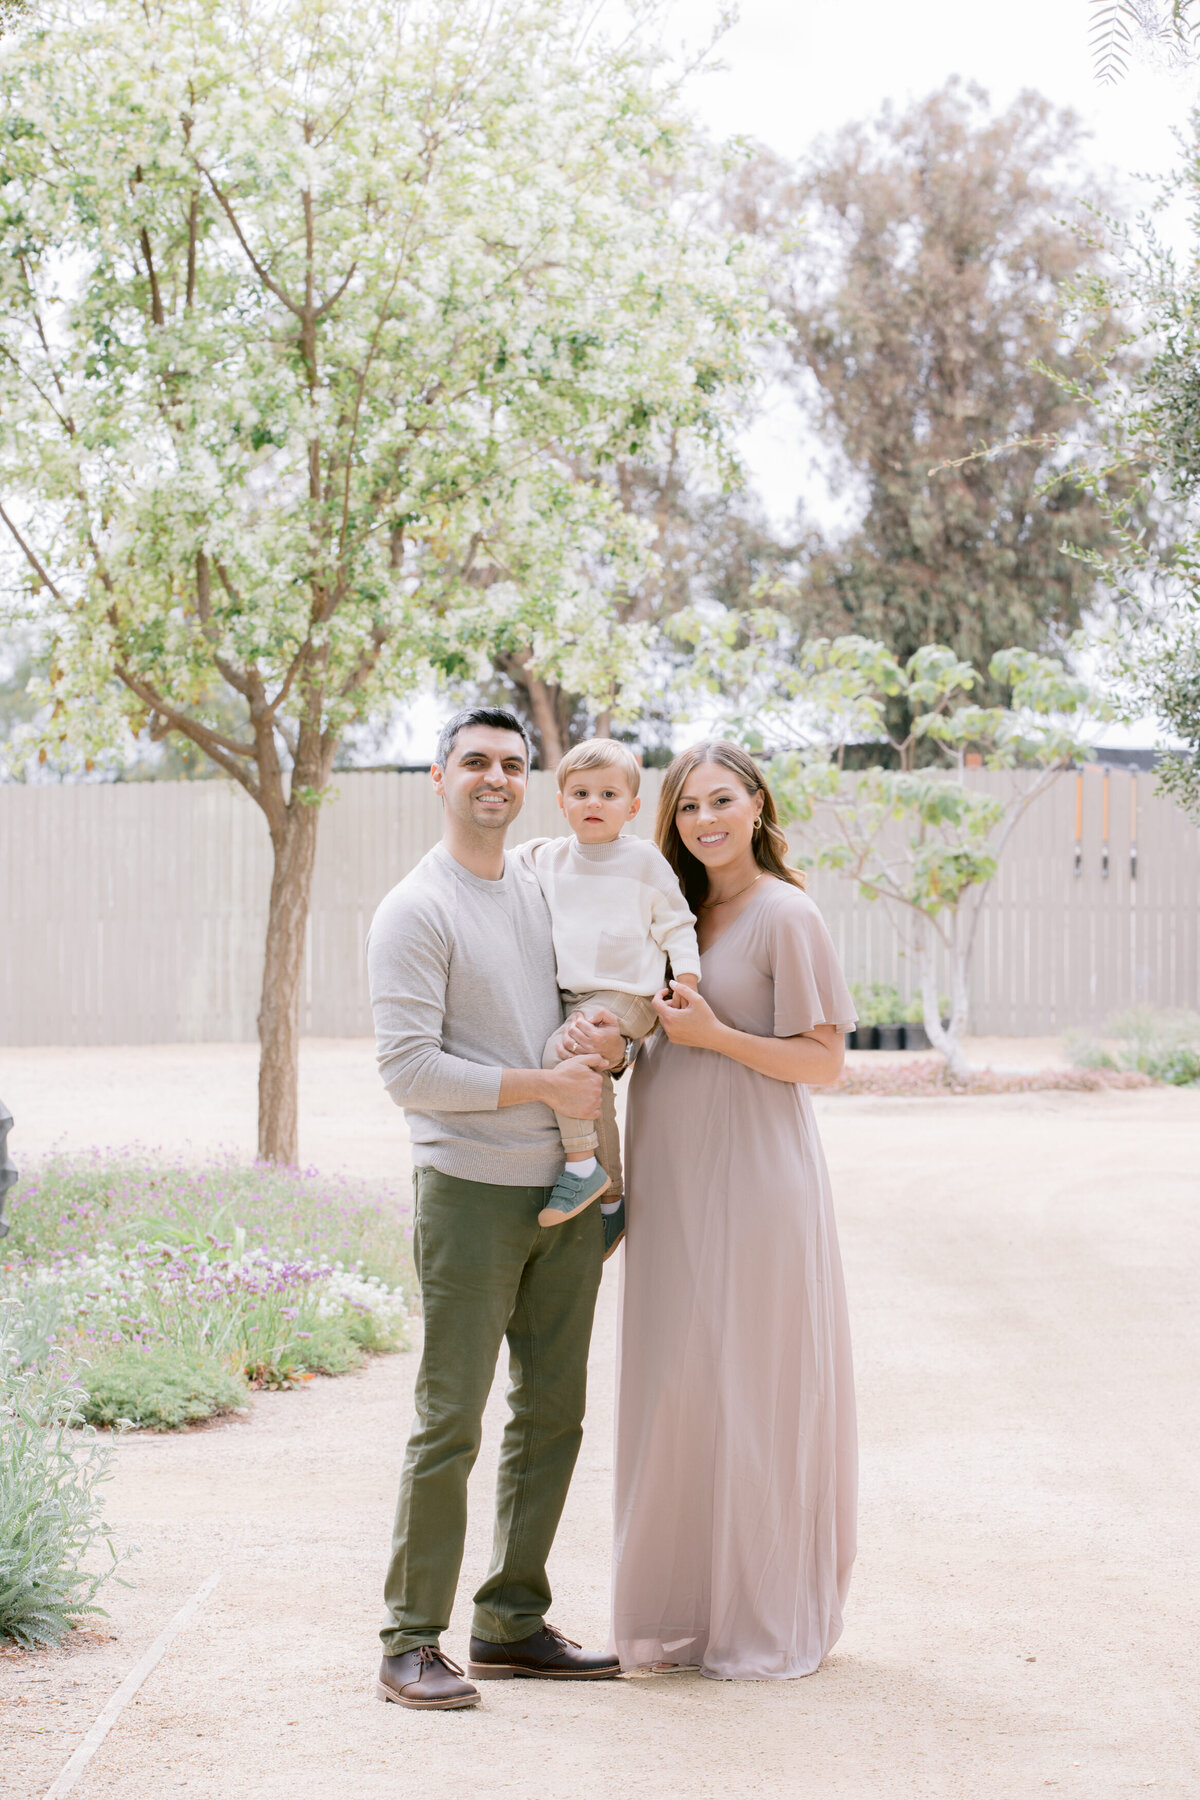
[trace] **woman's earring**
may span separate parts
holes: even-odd
[[[758,833],[762,825],[762,819],[761,814],[756,816],[752,829],[752,833]]]

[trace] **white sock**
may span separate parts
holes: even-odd
[[[623,1202],[621,1198],[610,1202],[601,1201],[600,1206],[601,1213],[605,1215],[611,1215],[620,1209]]]
[[[565,1172],[573,1176],[582,1177],[588,1177],[594,1172],[597,1166],[596,1156],[592,1155],[585,1159],[576,1161],[568,1160],[565,1164]]]

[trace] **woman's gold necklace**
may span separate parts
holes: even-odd
[[[704,910],[730,903],[734,897],[735,898],[748,891],[762,878],[766,871],[760,871],[758,875],[748,884],[723,900],[703,902],[699,903],[700,910]]]

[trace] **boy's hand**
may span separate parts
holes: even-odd
[[[573,1118],[594,1119],[600,1116],[602,1088],[601,1074],[605,1066],[601,1058],[597,1056],[573,1055],[560,1062],[552,1069],[544,1072],[546,1088],[545,1101],[553,1110]]]
[[[669,990],[664,988],[652,1003],[665,1033],[670,1042],[701,1048],[719,1048],[721,1034],[726,1030],[708,1004],[697,991],[677,980],[673,980]]]
[[[568,1021],[568,1029],[564,1035],[564,1047],[567,1054],[581,1054],[601,1058],[606,1069],[613,1070],[624,1064],[625,1042],[615,1016],[602,1007],[594,1006],[587,1013],[579,1012],[571,1015]]]
[[[693,992],[697,992],[699,985],[699,976],[693,973],[686,973],[674,979],[674,987],[686,986]],[[666,996],[666,1004],[678,1009],[683,1007],[687,1003],[681,998],[675,997],[670,988],[663,988],[661,997]]]

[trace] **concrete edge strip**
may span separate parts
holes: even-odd
[[[188,1623],[221,1579],[219,1572],[210,1577],[183,1606],[144,1653],[110,1699],[45,1795],[43,1800],[61,1800],[72,1790],[121,1713],[136,1694],[162,1657],[173,1639]]]

